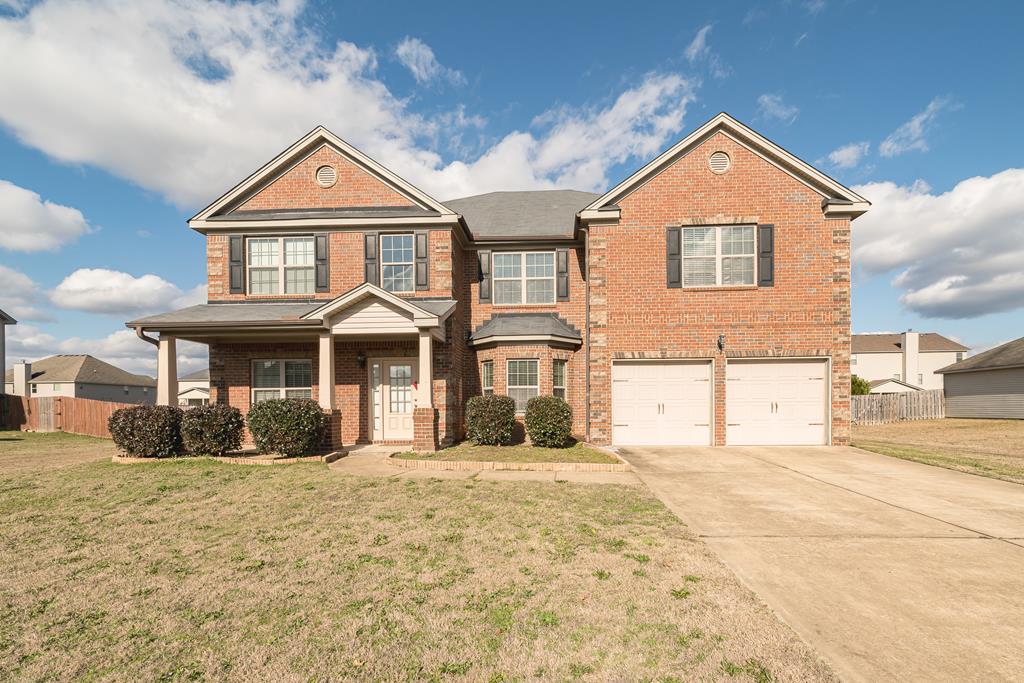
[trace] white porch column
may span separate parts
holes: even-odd
[[[178,392],[176,362],[176,337],[160,334],[158,352],[157,385],[157,396],[156,401],[157,405],[174,406],[178,405],[177,396]]]
[[[415,407],[422,408],[432,408],[432,337],[429,329],[419,328],[419,362],[418,395]]]
[[[335,406],[335,385],[334,381],[335,373],[335,351],[334,338],[330,331],[321,332],[319,339],[319,357],[318,390],[319,404],[323,410],[333,410]]]

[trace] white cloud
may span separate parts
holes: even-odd
[[[399,62],[410,71],[417,83],[424,84],[439,81],[446,81],[456,85],[461,85],[465,83],[465,78],[460,71],[446,67],[440,64],[431,48],[418,38],[406,36],[395,49],[395,55]]]
[[[415,114],[375,76],[377,61],[373,50],[345,42],[329,43],[300,24],[300,3],[205,3],[198,0],[130,2],[118,0],[43,0],[20,16],[0,18],[0,91],[5,95],[0,120],[23,143],[66,163],[94,165],[190,209],[204,205],[320,122],[415,184],[441,199],[500,189],[544,188],[572,180],[579,189],[603,189],[609,165],[622,161],[623,149],[660,150],[681,128],[682,115],[692,98],[693,84],[674,74],[654,74],[604,108],[581,106],[548,112],[534,130],[510,132],[471,160],[444,161],[436,143],[460,132],[451,125],[477,126],[478,116],[451,117],[448,112],[431,118]],[[614,149],[591,148],[586,169],[575,168],[582,151],[554,154],[570,137],[577,140],[581,137],[609,141]],[[629,97],[661,96],[657,104],[644,100],[631,109]],[[603,126],[612,117],[620,128],[610,137]],[[619,134],[631,143],[617,144]]]
[[[712,29],[712,25],[708,24],[698,30],[694,38],[684,51],[684,55],[690,64],[707,63],[710,73],[717,78],[727,77],[731,71],[729,67],[723,63],[718,54],[712,51],[708,43],[708,35]]]
[[[760,95],[757,100],[759,112],[762,117],[774,119],[784,122],[788,125],[794,122],[799,113],[799,108],[794,105],[790,105],[785,103],[781,95],[768,93]]]
[[[869,142],[855,142],[839,147],[828,154],[828,160],[833,166],[844,169],[855,168],[860,162],[869,152],[870,146]]]
[[[813,15],[816,15],[822,12],[826,7],[826,0],[806,0],[803,4],[804,9],[809,13]]]
[[[112,315],[136,316],[150,312],[180,308],[206,302],[206,286],[201,284],[185,293],[176,285],[154,274],[148,274],[138,277],[119,271],[83,268],[75,271],[66,277],[50,294],[51,302],[63,308]]]
[[[904,291],[900,302],[921,315],[942,318],[968,318],[1024,307],[1024,275],[1019,264],[1024,263],[1024,169],[1009,169],[991,176],[966,179],[947,192],[936,195],[923,181],[904,187],[888,181],[857,186],[855,190],[873,202],[871,209],[853,224],[853,264],[869,273],[876,274],[898,270],[892,285]]]
[[[807,32],[803,32],[794,42],[794,47],[798,47],[808,36],[809,35]]]
[[[893,157],[914,150],[923,152],[928,151],[929,147],[925,137],[935,121],[940,112],[953,106],[951,98],[947,97],[937,97],[930,102],[925,109],[900,126],[879,145],[879,154],[884,157]]]
[[[48,320],[52,318],[44,311],[38,307],[45,299],[39,286],[29,277],[25,274],[0,264],[0,301],[3,305],[3,310],[17,320]]]
[[[54,250],[88,232],[90,226],[79,210],[42,199],[36,192],[20,187],[6,180],[0,180],[0,214],[3,218],[3,227],[0,231],[0,247],[11,250],[27,252]]]

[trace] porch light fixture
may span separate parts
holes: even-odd
[[[356,357],[356,361],[359,368],[365,368],[367,359],[365,352],[359,351]]]
[[[720,352],[724,352],[725,346],[725,342],[726,338],[724,334],[720,334],[717,339],[717,347]]]

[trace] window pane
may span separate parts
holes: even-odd
[[[683,276],[684,286],[708,286],[716,284],[715,271],[715,258],[685,258],[683,261]]]
[[[294,399],[311,399],[311,389],[290,389],[285,392],[285,398]]]
[[[555,360],[553,363],[553,387],[565,387],[565,381],[566,361],[562,360]]]
[[[389,392],[390,412],[402,414],[412,413],[412,374],[410,365],[391,365],[389,372],[389,379],[390,385]]]
[[[285,265],[314,265],[314,240],[311,236],[304,238],[286,238],[284,241],[284,261]]]
[[[683,256],[713,256],[715,253],[715,228],[683,228]]]
[[[412,264],[414,259],[413,256],[413,236],[406,234],[404,235],[384,235],[381,239],[381,256],[383,264]]]
[[[493,278],[517,278],[521,277],[521,254],[509,254],[499,253],[493,255]]]
[[[257,388],[265,388],[280,387],[280,366],[279,361],[259,361],[253,364],[253,386]]]
[[[261,294],[275,294],[279,293],[278,286],[278,270],[276,267],[271,269],[262,268],[249,270],[249,293],[258,295]]]
[[[553,396],[560,398],[565,400],[565,389],[556,387],[553,390]]]
[[[554,253],[529,253],[525,255],[526,257],[526,277],[554,277]]]
[[[554,303],[554,279],[544,279],[542,280],[528,280],[526,284],[527,290],[527,303]]]
[[[314,268],[285,268],[285,294],[306,294],[314,292]]]
[[[413,274],[413,265],[385,265],[383,268],[383,286],[385,290],[393,292],[408,292],[413,291],[414,287]]]
[[[281,398],[279,390],[255,390],[253,399],[254,403],[259,403],[263,401]]]
[[[276,266],[278,263],[278,240],[275,238],[265,238],[261,239],[251,239],[247,240],[249,254],[248,259],[249,266]]]
[[[299,388],[311,387],[312,383],[311,362],[307,361],[285,361],[285,387],[301,387]]]
[[[754,228],[751,226],[741,226],[737,227],[722,227],[722,248],[721,250],[723,255],[752,255],[755,253],[754,236]]]
[[[522,290],[521,289],[521,280],[517,279],[515,280],[497,280],[493,282],[494,290],[494,300],[496,304],[516,304],[521,303]]]
[[[528,401],[539,394],[537,388],[510,388],[508,392],[509,397],[513,399],[515,403],[515,408],[517,412],[525,412],[527,407]]]
[[[481,369],[481,383],[483,390],[492,389],[493,385],[493,373],[494,371],[493,362],[487,361],[482,364]]]
[[[754,261],[753,257],[723,257],[722,262],[722,285],[754,284]]]
[[[508,385],[511,387],[519,386],[536,387],[538,384],[538,360],[512,360],[508,362]]]

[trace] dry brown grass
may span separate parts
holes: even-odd
[[[854,425],[852,446],[892,456],[1024,484],[1024,420],[973,420],[948,418],[939,420],[911,421],[878,425]]]
[[[15,472],[30,471],[66,466],[106,459],[118,451],[111,440],[61,433],[42,433],[0,430],[0,476],[5,476]]]
[[[100,462],[48,469],[55,455],[39,453],[37,470],[0,471],[0,680],[516,681],[537,680],[834,680],[830,671],[646,490],[632,487],[521,482],[346,477],[315,464],[245,468],[202,459],[125,466]],[[0,441],[0,463],[10,444]]]
[[[449,461],[481,461],[535,463],[592,463],[615,464],[621,462],[608,452],[579,443],[567,448],[544,448],[522,444],[502,446],[475,445],[469,441],[431,453],[420,453],[410,452],[398,453],[394,457],[404,459],[415,459]]]

